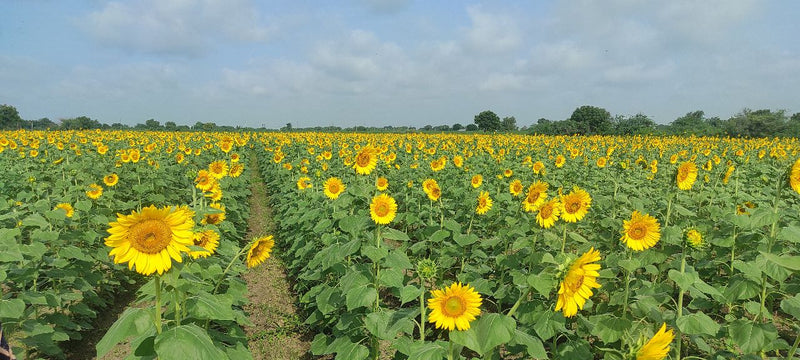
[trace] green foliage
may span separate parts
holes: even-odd
[[[474,118],[474,124],[482,131],[487,132],[498,131],[504,129],[500,119],[498,115],[491,111],[487,110],[477,114]]]
[[[571,121],[577,126],[578,133],[591,135],[592,134],[603,134],[608,132],[612,125],[610,113],[605,109],[593,106],[585,105],[575,109],[569,119]]]
[[[0,106],[0,129],[16,129],[22,126],[23,120],[21,119],[17,110],[15,107],[8,105],[4,104]]]

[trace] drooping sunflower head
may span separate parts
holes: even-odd
[[[103,188],[99,185],[95,183],[89,185],[89,189],[90,190],[86,191],[86,195],[90,198],[95,200],[101,197],[103,192]]]
[[[394,198],[386,194],[381,194],[374,197],[370,205],[370,216],[376,224],[381,224],[383,225],[388,224],[395,218],[397,210],[397,205]]]
[[[216,179],[220,179],[224,177],[228,174],[228,166],[227,161],[222,160],[218,160],[209,164],[208,169],[208,173]]]
[[[583,309],[586,301],[593,293],[593,288],[600,288],[601,286],[596,280],[599,275],[600,264],[595,263],[601,260],[599,251],[592,248],[574,261],[573,261],[560,284],[558,292],[558,297],[555,311],[562,310],[564,317],[571,317],[577,314],[578,309]]]
[[[215,230],[207,229],[193,233],[193,243],[192,245],[204,248],[204,252],[200,250],[196,251],[189,251],[189,255],[196,259],[199,257],[207,257],[215,252],[219,244],[220,236]]]
[[[480,215],[484,215],[492,208],[493,202],[488,192],[486,191],[481,191],[478,198],[478,203],[476,209],[476,213]]]
[[[635,251],[640,251],[648,249],[655,245],[660,240],[660,226],[655,218],[647,214],[643,214],[638,211],[634,211],[630,220],[624,220],[621,240],[631,249]]]
[[[657,333],[636,351],[636,360],[664,360],[670,351],[670,345],[674,338],[674,333],[671,328],[668,332],[666,329],[666,324],[662,322],[662,326]]]
[[[211,175],[209,171],[203,169],[198,171],[198,175],[195,179],[195,183],[197,184],[194,186],[202,191],[209,191],[217,182],[216,178]]]
[[[208,208],[214,209],[214,212],[212,213],[205,214],[202,220],[201,219],[201,224],[205,225],[210,224],[215,225],[219,224],[226,219],[225,207],[224,204],[215,202],[210,204]]]
[[[430,191],[427,194],[428,198],[432,201],[437,201],[440,199],[441,195],[441,188],[437,185],[433,187],[432,187]]]
[[[539,206],[543,204],[548,197],[547,190],[549,186],[546,182],[537,181],[528,187],[528,191],[527,189],[526,197],[523,201],[524,210],[527,212],[532,212],[537,210]]]
[[[561,196],[560,202],[561,204],[561,218],[567,222],[576,222],[582,219],[587,214],[592,202],[591,196],[585,190],[581,189],[576,186],[569,194]]]
[[[793,190],[799,194],[800,194],[800,157],[794,163],[790,171],[789,178],[790,185]]]
[[[434,189],[432,188],[438,187],[438,182],[434,179],[429,178],[425,180],[424,180],[422,184],[423,190],[426,194],[428,194]]]
[[[324,193],[330,200],[336,199],[343,193],[346,187],[339,178],[335,177],[331,177],[325,181],[323,185],[324,189]]]
[[[247,255],[246,262],[248,268],[252,268],[262,263],[270,257],[272,249],[274,246],[274,239],[272,235],[268,235],[259,238],[254,241],[251,246],[249,250]]]
[[[119,180],[119,176],[115,173],[111,173],[113,174],[106,175],[103,179],[103,181],[105,185],[111,187],[115,186],[118,182]]]
[[[557,199],[552,200],[544,203],[538,208],[538,212],[536,216],[536,221],[541,227],[546,229],[552,227],[559,218],[561,210],[561,207]]]
[[[478,174],[475,174],[471,179],[471,185],[473,188],[477,188],[480,187],[483,181],[483,179],[482,175]]]
[[[378,158],[375,150],[370,146],[364,146],[361,150],[357,155],[353,164],[353,167],[359,175],[368,175],[374,170],[377,165]]]
[[[431,290],[431,297],[428,301],[428,309],[430,309],[428,316],[428,322],[434,323],[437,329],[445,329],[451,331],[455,329],[462,331],[470,329],[470,321],[475,320],[476,316],[480,315],[480,306],[482,302],[481,295],[475,291],[473,287],[459,283],[454,283],[442,290]]]
[[[376,181],[376,188],[380,191],[384,191],[388,188],[389,184],[388,180],[384,177],[379,177]]]
[[[514,179],[509,185],[509,191],[512,195],[516,197],[522,194],[524,187],[522,183],[519,179]]]
[[[162,274],[171,268],[172,260],[182,262],[181,252],[189,252],[188,246],[193,244],[193,232],[194,222],[188,212],[180,208],[167,206],[163,208],[158,208],[152,205],[138,212],[134,211],[129,215],[117,214],[117,221],[110,223],[108,231],[110,236],[105,239],[105,245],[113,248],[109,255],[114,257],[114,262],[118,264],[127,262],[129,269],[133,270],[134,266],[138,272],[144,275],[149,275],[155,272]]]
[[[704,240],[702,234],[696,229],[691,229],[686,232],[685,237],[688,244],[693,247],[697,249],[702,249],[705,245]]]
[[[58,203],[54,208],[54,210],[59,209],[63,209],[66,213],[66,217],[70,217],[69,218],[73,217],[74,213],[74,209],[71,204],[67,203]]]
[[[698,170],[696,165],[691,161],[686,161],[681,164],[678,168],[676,179],[679,190],[690,190],[695,182],[697,178]]]
[[[312,187],[314,185],[311,183],[311,179],[307,176],[303,176],[298,179],[296,184],[299,191],[300,190],[305,190]]]

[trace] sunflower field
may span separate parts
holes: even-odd
[[[17,131],[0,133],[0,241],[0,323],[27,357],[63,358],[121,293],[135,294],[136,300],[124,310],[95,347],[100,358],[121,342],[130,344],[132,358],[251,359],[243,329],[251,322],[243,309],[247,288],[240,275],[275,254],[284,262],[307,326],[314,331],[310,352],[315,356],[340,359],[532,359],[751,359],[796,357],[800,336],[800,254],[800,141],[794,138],[754,139],[687,137],[548,136],[455,134],[229,133],[185,133],[114,131]],[[247,239],[249,184],[256,178],[264,178],[277,227],[275,235]]]

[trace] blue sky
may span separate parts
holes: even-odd
[[[800,45],[799,2],[746,0],[668,1],[607,0],[535,1],[479,1],[347,0],[340,1],[158,0],[106,1],[0,0],[0,103],[14,105],[24,119],[49,118],[53,120],[84,115],[106,123],[141,123],[150,118],[190,125],[198,122],[276,128],[290,122],[296,127],[323,126],[409,126],[469,124],[477,113],[490,109],[502,117],[514,116],[521,127],[541,119],[562,120],[580,105],[601,106],[614,115],[646,114],[659,123],[668,123],[690,111],[703,110],[707,116],[731,117],[745,108],[800,111]]]

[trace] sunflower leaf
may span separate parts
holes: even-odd
[[[492,351],[495,347],[508,342],[512,339],[515,332],[516,322],[513,318],[499,314],[491,313],[482,316],[477,320],[472,323],[470,329],[463,331],[454,330],[450,332],[450,340],[457,344],[465,346],[482,356]]]

